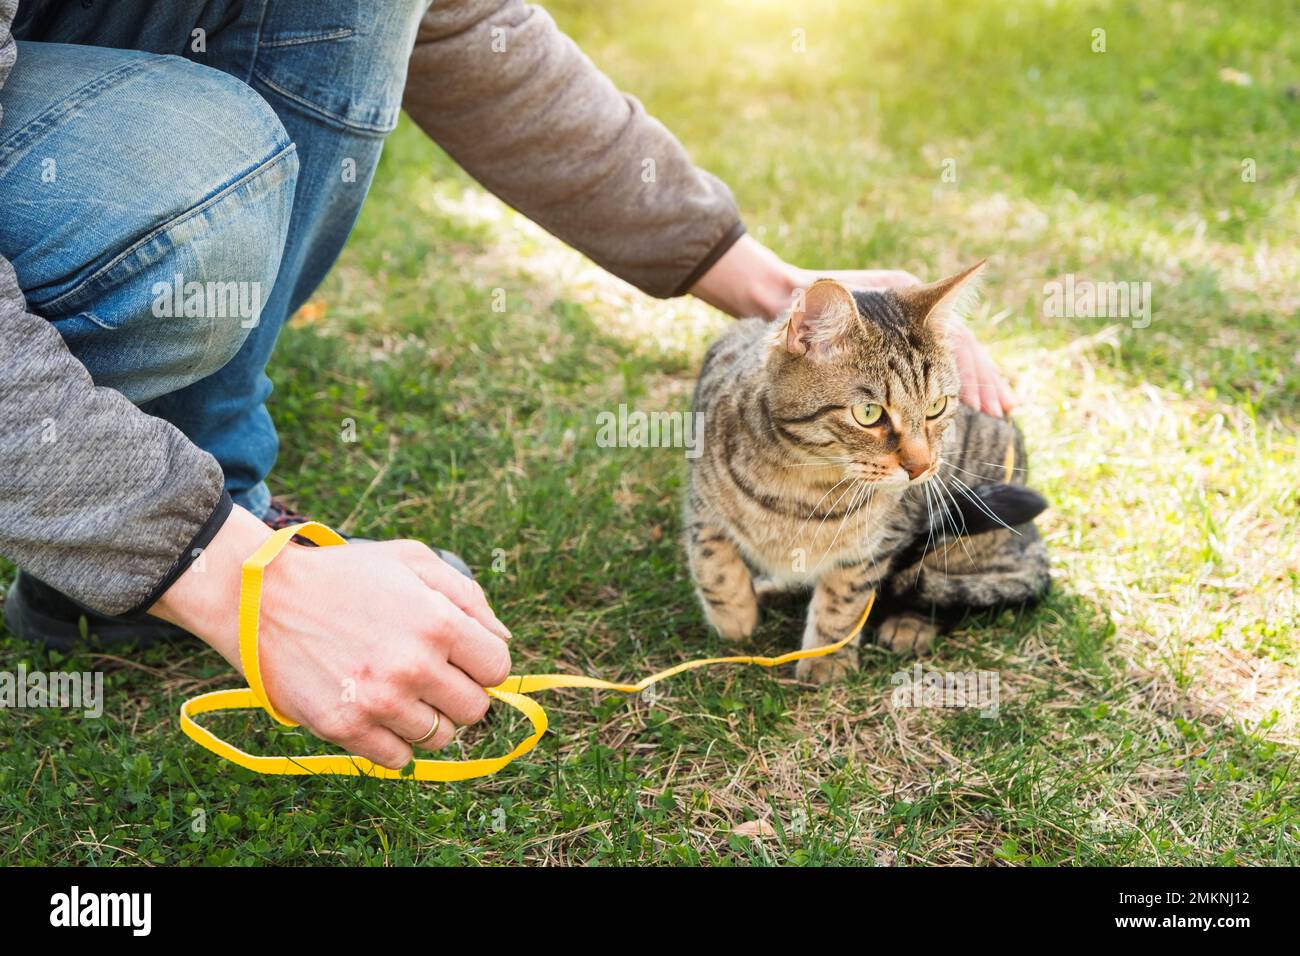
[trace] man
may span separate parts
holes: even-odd
[[[58,646],[74,638],[82,614],[101,638],[156,637],[182,629],[209,643],[239,669],[236,614],[240,563],[278,526],[296,519],[266,488],[278,441],[264,403],[271,387],[264,371],[280,328],[326,275],[347,238],[400,107],[484,186],[616,275],[659,297],[693,294],[735,316],[774,316],[819,273],[792,267],[744,233],[732,195],[720,181],[693,166],[680,144],[594,67],[542,11],[517,0],[351,3],[316,0],[118,0],[0,0],[0,410],[0,553],[23,568],[5,604],[10,627],[21,636]],[[418,747],[435,750],[488,709],[484,690],[509,674],[508,633],[457,561],[413,541],[291,548],[266,573],[260,668],[276,709],[322,736],[387,767],[404,766]],[[968,401],[999,415],[1011,397],[969,331],[954,327]],[[914,281],[901,272],[837,273],[859,287]],[[355,703],[341,703],[343,682],[356,681]],[[189,289],[210,290],[193,308]]]

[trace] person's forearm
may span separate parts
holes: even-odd
[[[632,97],[626,96],[563,34],[543,8],[518,0],[464,0],[431,5],[424,16],[410,58],[403,104],[409,116],[467,172],[490,191],[607,270],[652,295],[665,298],[681,294],[695,272],[738,226],[739,215],[731,192],[717,178],[694,166],[684,147]]]

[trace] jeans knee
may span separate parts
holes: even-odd
[[[155,57],[114,103],[124,130],[141,129],[155,142],[149,150],[136,150],[137,162],[128,170],[136,192],[112,225],[123,238],[109,254],[101,253],[84,272],[42,306],[95,377],[140,403],[178,390],[219,370],[239,352],[272,292],[289,229],[298,171],[296,150],[275,112],[255,91],[232,76],[173,57]]]
[[[233,358],[259,320],[277,276],[289,228],[298,171],[296,150],[272,108],[252,89],[233,77],[207,70],[204,114],[210,126],[199,133],[193,158],[204,165],[205,190],[162,231],[169,254],[149,270],[154,273],[152,310],[156,316],[172,319],[189,330],[193,349],[187,374],[197,380],[215,372]],[[193,65],[180,59],[177,69],[194,70]]]
[[[174,252],[151,286],[153,314],[186,331],[192,350],[187,376],[195,381],[217,371],[234,358],[253,329],[258,326],[277,279],[288,232],[297,174],[297,159],[292,149],[278,160],[241,179],[211,205],[171,233]]]

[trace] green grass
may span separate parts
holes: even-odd
[[[214,759],[179,734],[174,714],[184,696],[235,683],[216,654],[197,647],[110,657],[92,646],[65,657],[0,639],[5,668],[104,670],[107,718],[84,721],[52,711],[10,711],[0,718],[0,860],[12,863],[716,863],[1300,864],[1298,662],[1300,330],[1299,206],[1300,40],[1284,8],[1268,1],[1209,3],[888,0],[870,4],[570,2],[550,8],[590,55],[734,188],[751,229],[788,259],[813,267],[902,267],[931,278],[988,255],[991,275],[974,324],[1020,392],[1036,484],[1053,503],[1041,523],[1054,559],[1055,591],[1037,611],[976,622],[940,642],[931,667],[999,672],[1002,705],[993,721],[971,711],[892,707],[890,676],[905,665],[876,650],[847,684],[810,690],[785,671],[725,668],[676,677],[650,699],[572,691],[543,695],[554,729],[531,756],[487,781],[455,785],[260,778]],[[626,401],[644,408],[685,408],[696,363],[726,320],[697,303],[647,301],[491,200],[409,124],[393,135],[357,233],[306,317],[287,330],[276,357],[274,409],[285,443],[274,486],[323,519],[367,535],[420,537],[465,554],[515,634],[516,671],[577,670],[626,679],[720,649],[694,605],[678,542],[681,452],[595,447],[596,414]],[[1122,321],[1044,318],[1043,283],[1063,275],[1153,282],[1156,318],[1145,330]],[[251,749],[270,753],[312,745],[256,716],[209,721]],[[527,727],[501,707],[457,752],[500,752]],[[793,649],[800,624],[794,611],[775,611],[754,641],[762,654]],[[1223,81],[1224,66],[1250,75],[1249,86]],[[1106,53],[1091,52],[1093,29],[1106,29]],[[1242,182],[1242,159],[1256,160],[1257,182]],[[505,289],[507,314],[492,312],[493,289]],[[346,418],[356,421],[357,443],[339,440]],[[956,160],[957,182],[941,181],[944,159]],[[766,820],[764,836],[736,828]]]

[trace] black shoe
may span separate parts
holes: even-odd
[[[27,573],[19,571],[8,592],[4,607],[6,624],[13,634],[22,639],[42,644],[51,650],[66,651],[84,637],[97,638],[103,645],[144,647],[191,638],[190,634],[178,626],[146,614],[126,618],[103,615],[86,608]]]
[[[142,614],[127,618],[104,615],[88,609],[30,575],[19,571],[8,593],[4,607],[6,623],[10,631],[19,638],[42,644],[53,650],[65,651],[83,637],[96,637],[104,645],[149,647],[156,644],[177,642],[194,637],[183,628],[147,614]],[[273,498],[272,506],[262,520],[273,530],[310,520]],[[462,559],[454,553],[434,548],[435,552],[457,571],[472,579],[472,572]],[[348,538],[354,542],[367,539]]]

